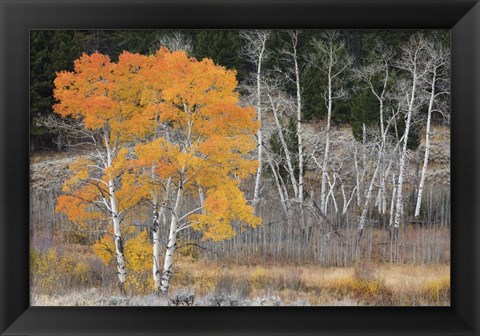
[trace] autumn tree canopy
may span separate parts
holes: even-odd
[[[150,141],[142,141],[135,147],[136,163],[150,178],[151,186],[163,186],[152,191],[154,205],[158,203],[159,192],[163,197],[163,215],[167,203],[170,210],[170,228],[162,278],[162,292],[166,292],[171,274],[172,257],[178,233],[190,227],[203,233],[203,238],[217,240],[232,238],[235,234],[233,223],[254,227],[260,223],[260,219],[253,215],[253,207],[248,204],[240,188],[240,181],[255,172],[258,165],[256,161],[249,158],[248,154],[256,148],[255,134],[258,126],[254,119],[256,114],[252,108],[239,106],[239,95],[235,90],[237,84],[235,72],[216,65],[209,59],[198,61],[182,51],[171,52],[163,48],[148,59],[149,66],[142,72],[145,80],[145,88],[142,102],[145,106],[144,118],[153,123],[148,129],[153,131],[148,135],[154,139]],[[182,208],[181,204],[186,197],[198,199],[198,207],[191,209]],[[158,260],[154,252],[154,262]]]
[[[123,293],[126,273],[121,225],[129,209],[138,203],[143,196],[142,190],[133,185],[123,184],[122,179],[126,173],[129,151],[126,146],[133,140],[131,131],[134,127],[145,127],[138,115],[142,110],[140,103],[142,88],[139,72],[144,64],[144,56],[124,52],[119,58],[118,62],[112,62],[107,56],[97,53],[89,55],[84,54],[75,61],[73,72],[65,71],[58,73],[54,83],[55,87],[54,94],[58,104],[54,105],[54,111],[64,118],[68,118],[73,122],[64,124],[72,136],[82,139],[82,143],[91,148],[91,154],[86,157],[82,157],[70,164],[71,177],[65,181],[62,194],[58,199],[57,211],[62,212],[82,229],[92,228],[110,232],[104,229],[103,221],[111,221],[118,270],[119,288]]]
[[[125,282],[125,267],[121,226],[131,208],[150,198],[154,206],[154,216],[156,221],[161,200],[164,225],[170,220],[170,231],[163,273],[167,284],[172,260],[167,262],[173,253],[178,232],[190,227],[203,233],[205,239],[222,240],[235,236],[234,224],[254,227],[260,223],[240,189],[240,181],[255,173],[258,164],[248,156],[256,147],[254,136],[258,128],[253,108],[240,106],[235,72],[215,64],[209,59],[198,61],[182,51],[171,52],[162,47],[155,55],[147,56],[125,52],[120,55],[118,62],[113,62],[106,56],[97,53],[86,55],[75,61],[74,72],[59,72],[55,81],[55,98],[59,101],[53,108],[59,115],[76,121],[74,128],[94,150],[91,158],[81,158],[70,165],[71,177],[64,183],[63,194],[58,200],[57,211],[65,213],[70,220],[84,227],[93,224],[95,228],[102,227],[98,222],[108,219],[112,222],[119,272],[119,283]],[[197,208],[187,209],[181,203],[187,198],[199,199]],[[158,257],[154,250],[154,263],[158,263]],[[154,243],[162,238],[154,236]]]

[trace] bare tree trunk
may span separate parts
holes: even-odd
[[[334,31],[325,31],[320,39],[314,39],[312,43],[317,51],[317,57],[313,62],[318,63],[316,67],[326,74],[327,80],[327,90],[324,96],[325,103],[327,110],[327,120],[325,133],[325,145],[324,156],[322,166],[322,174],[320,196],[320,205],[321,209],[325,214],[327,199],[327,181],[329,169],[330,151],[330,138],[333,99],[340,99],[346,95],[345,90],[339,85],[342,80],[340,76],[352,63],[353,59],[349,56],[344,43],[339,37],[338,32]]]
[[[283,129],[279,118],[277,109],[274,103],[273,98],[269,92],[268,96],[271,104],[274,117],[277,128],[277,130],[282,147],[286,160],[288,173],[291,181],[294,192],[295,198],[298,198],[299,188],[298,190],[297,181],[294,172],[294,168],[292,162],[291,154],[284,136]]]
[[[153,207],[152,230],[153,246],[153,250],[152,257],[153,255],[152,266],[152,272],[154,283],[154,288],[157,293],[160,289],[161,282],[160,271],[159,259],[160,253],[160,230],[158,208],[158,196],[156,192],[157,191],[153,191]]]
[[[414,216],[417,217],[419,216],[420,212],[422,197],[423,190],[425,181],[428,164],[429,159],[430,143],[431,116],[433,108],[433,104],[435,96],[436,71],[434,67],[433,72],[433,76],[431,84],[431,91],[427,115],[426,130],[425,151],[423,164],[419,186],[418,192],[415,212]]]
[[[356,176],[356,194],[357,206],[360,206],[361,202],[361,187],[362,179],[364,179],[360,177],[358,165],[357,151],[357,147],[355,147],[354,150],[354,160]]]
[[[391,119],[384,130],[384,127],[381,128],[383,132],[381,135],[380,146],[378,153],[378,157],[376,162],[374,171],[370,181],[369,187],[368,187],[364,205],[360,219],[358,227],[359,233],[359,237],[360,237],[365,225],[366,218],[368,211],[370,200],[378,173],[381,167],[383,168],[382,164],[384,157],[384,150],[386,145],[385,138],[391,124]]]
[[[300,72],[298,64],[297,51],[298,36],[298,32],[296,31],[293,36],[294,37],[293,50],[293,54],[295,69],[296,98],[297,120],[297,130],[298,152],[299,167],[298,184],[298,199],[301,205],[303,202],[303,193],[304,183],[303,179],[304,169],[303,146],[302,127],[301,121],[302,117],[301,113],[302,109],[301,97],[300,78]]]
[[[126,277],[126,269],[124,253],[124,246],[121,233],[120,221],[115,193],[114,180],[110,179],[108,182],[109,193],[110,209],[114,231],[114,236],[116,259],[117,266],[118,286],[119,291],[122,295],[126,295],[125,285]],[[112,157],[114,150],[111,149],[108,141],[105,137],[105,144],[107,152],[107,166],[110,167],[112,166]]]
[[[258,152],[257,158],[258,162],[258,166],[255,181],[253,201],[253,205],[256,206],[259,198],[260,185],[263,167],[263,141],[262,122],[261,99],[261,73],[263,58],[265,50],[266,42],[266,37],[263,39],[261,39],[261,45],[257,63],[257,71],[256,76],[257,88],[257,120],[259,124],[259,128],[257,132]]]
[[[275,166],[273,162],[273,158],[269,155],[268,151],[266,151],[268,158],[268,162],[274,176],[275,182],[276,183],[279,195],[281,204],[285,214],[287,214],[288,210],[287,199],[288,201],[288,197],[289,196],[284,193],[284,188],[282,188],[281,179],[280,181],[279,175]]]
[[[182,200],[183,194],[183,189],[182,182],[180,182],[180,185],[177,191],[176,199],[172,214],[168,239],[166,252],[162,274],[160,290],[162,294],[166,295],[168,292],[170,281],[172,276],[173,254],[176,246],[178,230],[177,232],[180,206]]]
[[[403,185],[405,173],[408,140],[412,117],[416,105],[417,86],[421,85],[421,81],[427,72],[430,54],[425,52],[426,42],[422,34],[415,34],[410,40],[409,44],[403,48],[403,57],[398,61],[397,66],[401,69],[405,70],[411,74],[411,87],[407,93],[407,114],[405,124],[405,129],[403,139],[403,144],[400,158],[398,182],[397,193],[396,211],[393,230],[394,230],[393,239],[398,240],[398,232],[403,213]]]
[[[326,215],[326,188],[327,180],[329,155],[330,141],[331,118],[332,110],[332,85],[331,70],[331,66],[329,66],[328,73],[328,86],[327,91],[328,89],[327,108],[327,118],[325,147],[323,163],[322,168],[321,193],[321,203],[320,205],[322,210]]]
[[[411,122],[416,91],[417,81],[417,77],[416,70],[414,70],[413,78],[411,95],[410,100],[408,105],[407,118],[405,125],[405,129],[403,139],[403,144],[400,158],[399,171],[398,183],[397,192],[397,197],[396,210],[394,224],[394,238],[397,237],[403,211],[403,183],[405,171],[406,155],[407,151],[408,139]]]
[[[394,215],[395,204],[396,190],[396,186],[395,175],[396,174],[392,173],[392,184],[393,182],[392,191],[391,201],[390,210],[390,214],[389,227],[392,227]]]
[[[171,177],[169,177],[167,183],[162,205],[161,204],[160,212],[158,212],[158,196],[156,192],[154,192],[153,199],[154,203],[153,226],[152,230],[153,232],[153,264],[152,268],[154,283],[155,290],[158,294],[161,288],[160,265],[161,234],[160,229],[160,218],[163,218],[164,224],[166,219],[165,215],[166,203],[169,197],[171,182]]]
[[[117,204],[115,196],[114,184],[113,180],[109,180],[108,184],[109,186],[110,200],[110,204],[112,215],[112,219],[114,230],[114,238],[116,253],[117,270],[118,278],[118,287],[121,294],[124,295],[126,294],[125,287],[126,275],[126,271],[124,253],[124,247],[121,233],[120,224],[120,219],[118,216]]]

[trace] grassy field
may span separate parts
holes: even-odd
[[[360,263],[352,267],[340,268],[323,268],[311,265],[266,265],[260,266],[228,265],[200,260],[194,261],[184,259],[178,262],[176,275],[173,279],[169,298],[146,294],[124,297],[116,296],[111,288],[100,287],[74,291],[63,295],[54,295],[36,294],[33,289],[32,304],[41,306],[84,305],[187,305],[185,298],[190,297],[189,305],[219,305],[226,306],[249,305],[291,305],[336,306],[450,306],[450,265],[396,265],[365,263]]]

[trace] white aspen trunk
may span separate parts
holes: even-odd
[[[329,190],[327,196],[327,200],[326,205],[325,212],[327,211],[328,203],[328,199],[331,198],[334,206],[334,210],[335,214],[338,213],[338,207],[336,199],[334,194],[334,190],[336,183],[336,175],[334,172],[333,184],[330,180],[330,178],[328,175],[327,181],[329,185]]]
[[[378,173],[381,161],[383,160],[383,153],[385,144],[382,139],[381,145],[379,151],[378,158],[376,163],[374,172],[369,185],[365,199],[364,205],[361,216],[359,221],[358,230],[363,230],[365,224],[366,218],[368,211],[370,200]]]
[[[408,104],[407,121],[406,119],[402,150],[400,158],[399,173],[398,181],[397,194],[396,210],[394,224],[394,234],[393,236],[396,240],[398,231],[400,224],[403,211],[403,183],[405,171],[405,167],[407,147],[408,141],[409,132],[413,110],[416,91],[417,81],[416,64],[415,64],[413,72],[412,88],[410,100]]]
[[[112,220],[114,228],[114,237],[116,253],[117,268],[118,278],[118,285],[119,289],[122,294],[126,294],[125,289],[126,274],[126,270],[124,254],[124,249],[120,226],[120,220],[117,213],[117,205],[114,193],[113,181],[109,180],[109,191],[111,195],[110,199],[110,203],[112,211]]]
[[[415,212],[414,216],[417,217],[419,216],[420,212],[423,190],[429,161],[430,141],[431,116],[433,108],[433,104],[435,96],[436,69],[435,67],[433,70],[433,76],[431,86],[431,91],[427,115],[426,130],[425,151],[423,164],[419,186],[418,192]]]
[[[152,233],[153,239],[153,263],[152,270],[154,282],[154,286],[156,293],[160,292],[161,283],[160,268],[160,251],[161,247],[160,224],[160,218],[163,218],[163,221],[165,221],[165,207],[169,196],[171,183],[171,177],[169,177],[167,183],[165,193],[163,200],[163,204],[161,205],[160,212],[158,212],[158,195],[154,190],[153,195],[154,208]]]
[[[282,188],[277,171],[276,170],[275,166],[274,166],[271,158],[270,157],[268,161],[270,166],[270,167],[274,176],[275,182],[276,183],[279,195],[283,210],[284,210],[285,214],[287,214],[288,210],[286,203],[286,198],[284,195]]]
[[[385,184],[386,176],[384,167],[385,165],[383,158],[380,163],[382,167],[381,171],[381,175],[379,192],[380,198],[379,207],[379,211],[385,219],[386,207],[386,197]],[[386,133],[384,127],[384,96],[386,89],[388,78],[388,68],[387,66],[383,89],[379,99],[380,106],[379,110],[380,118],[380,122],[382,138],[382,143],[385,147],[386,137]]]
[[[202,213],[206,212],[205,211],[203,208],[203,205],[205,201],[205,197],[204,195],[203,188],[200,186],[198,186],[198,190],[199,196],[200,205],[202,208]]]
[[[359,172],[357,154],[357,149],[355,146],[354,153],[354,160],[356,175],[356,194],[357,206],[360,206],[361,202],[361,180]]]
[[[386,134],[384,132],[384,128],[383,111],[383,98],[379,99],[380,106],[379,110],[380,120],[380,125],[382,137],[382,140],[385,141]]]
[[[257,132],[258,152],[257,158],[258,162],[258,166],[256,176],[254,189],[253,204],[255,208],[259,198],[260,184],[262,172],[263,158],[263,140],[262,123],[261,100],[261,71],[263,56],[265,49],[265,41],[263,41],[260,53],[258,59],[257,72],[256,76],[257,82],[257,120],[259,124],[259,128]]]
[[[154,287],[157,292],[160,290],[160,267],[159,262],[160,262],[159,258],[160,254],[160,230],[158,208],[158,197],[157,193],[153,190],[153,213],[152,226],[153,248],[152,273],[154,282]]]
[[[282,188],[285,202],[286,202],[287,210],[289,210],[291,203],[288,195],[288,191],[287,191],[285,182],[280,174],[277,173],[277,176],[279,180],[281,188]],[[277,166],[277,171],[279,170],[278,167],[278,163]]]
[[[296,85],[297,115],[297,134],[299,163],[298,190],[298,199],[301,205],[303,202],[303,190],[304,186],[303,175],[304,168],[303,147],[302,127],[301,120],[302,116],[301,113],[302,109],[301,100],[300,75],[299,67],[298,67],[296,38],[295,40],[294,47],[294,54],[295,76]]]
[[[365,201],[361,216],[359,222],[358,228],[361,236],[361,231],[363,231],[369,206],[370,200],[378,173],[381,168],[382,170],[382,180],[385,175],[385,171],[383,170],[384,152],[386,144],[386,135],[388,131],[391,124],[390,121],[384,129],[383,125],[383,117],[381,117],[382,121],[382,125],[381,129],[382,131],[381,136],[380,147],[378,152],[378,156],[374,171],[365,197]],[[383,202],[382,197],[382,186],[381,184],[377,198],[377,202]],[[383,115],[383,110],[381,110],[380,114]]]
[[[395,206],[396,188],[395,174],[393,172],[392,174],[392,181],[393,185],[391,201],[390,208],[390,215],[389,226],[392,227],[393,221],[394,212]]]
[[[125,287],[126,275],[126,269],[124,253],[124,247],[121,232],[120,223],[120,219],[118,213],[118,207],[116,198],[115,193],[114,180],[110,179],[108,182],[109,194],[110,205],[110,209],[114,231],[114,238],[116,258],[117,267],[118,285],[119,290],[122,295],[126,295]],[[107,152],[107,166],[110,167],[112,166],[112,149],[111,149],[107,139],[105,137],[105,145]]]
[[[378,164],[381,165],[381,169],[380,173],[381,173],[379,193],[379,200],[378,207],[379,211],[383,216],[385,213],[385,196],[384,192],[385,188],[385,176],[384,163],[383,158]],[[383,97],[386,87],[386,80],[385,78],[384,88],[380,97],[379,96],[380,109],[379,107],[380,120],[380,124],[382,139],[382,145],[385,146],[386,134],[384,128],[384,117],[383,119],[384,109]]]
[[[164,263],[161,281],[160,292],[165,295],[168,293],[169,285],[172,274],[173,256],[176,244],[177,236],[177,231],[179,214],[180,206],[182,200],[183,194],[183,189],[182,182],[180,182],[180,185],[177,191],[176,199],[172,215],[165,258]]]
[[[366,170],[366,127],[365,123],[363,123],[362,128],[362,142],[363,148],[362,157],[362,161],[363,169]]]
[[[332,73],[331,75],[332,67],[332,51],[330,46],[330,59],[328,71],[328,83],[327,114],[326,139],[323,164],[322,168],[323,170],[322,174],[321,187],[321,203],[320,205],[322,210],[326,215],[326,187],[327,181],[329,153],[330,141],[330,128],[332,108]]]
[[[370,200],[373,190],[374,185],[376,180],[380,165],[383,158],[383,152],[385,144],[383,140],[381,142],[381,146],[379,150],[378,158],[376,163],[374,172],[369,185],[365,199],[364,206],[360,218],[358,226],[357,246],[362,236],[368,212]]]
[[[298,198],[298,194],[299,190],[297,185],[297,181],[295,177],[294,170],[292,163],[291,154],[289,150],[283,133],[283,129],[281,124],[279,118],[277,111],[273,104],[273,99],[269,93],[269,98],[271,102],[275,121],[280,141],[286,158],[287,164],[287,168],[292,185],[294,192],[296,198]]]

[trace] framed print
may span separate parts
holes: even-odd
[[[236,1],[137,2],[113,1],[1,1],[1,248],[1,331],[3,335],[38,334],[455,334],[475,335],[479,333],[478,220],[479,4],[475,1],[364,2],[360,1],[260,1],[255,3]]]

